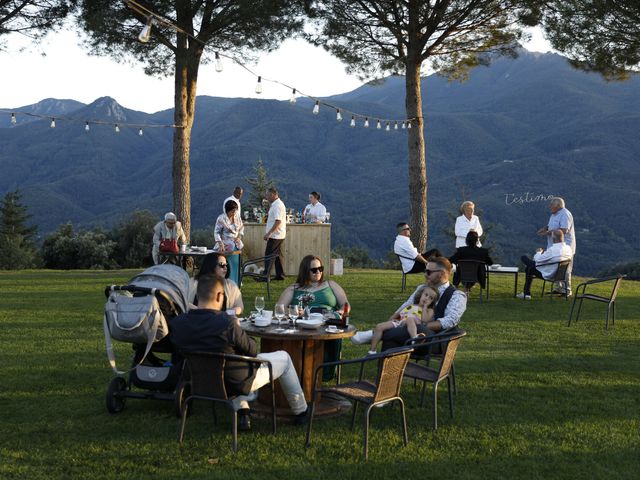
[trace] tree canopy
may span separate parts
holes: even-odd
[[[3,42],[2,36],[9,33],[17,32],[31,37],[36,39],[47,33],[51,29],[57,27],[67,17],[77,0],[0,0],[0,51],[6,46],[6,42]]]

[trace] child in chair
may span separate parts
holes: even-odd
[[[377,353],[377,345],[381,339],[385,331],[406,324],[410,338],[417,336],[417,327],[421,324],[425,324],[433,319],[435,306],[439,297],[438,291],[431,287],[425,285],[418,289],[413,299],[413,304],[406,307],[394,315],[391,320],[379,324],[374,328],[369,354],[373,354]]]

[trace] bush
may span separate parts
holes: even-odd
[[[112,230],[109,235],[110,238],[115,244],[113,255],[114,260],[120,267],[127,268],[136,268],[149,266],[153,264],[152,254],[153,240],[153,228],[158,220],[156,215],[148,210],[136,210],[126,219]]]
[[[214,237],[214,229],[215,228],[211,227],[207,229],[200,229],[192,231],[191,235],[190,244],[197,246],[205,246],[210,248],[214,246],[215,242]]]
[[[116,245],[102,229],[74,232],[72,224],[68,223],[60,226],[56,232],[46,238],[43,243],[42,252],[43,261],[46,268],[63,269],[90,269],[113,268],[117,266],[113,260],[113,253]]]
[[[597,274],[597,277],[603,277],[616,275],[621,274],[627,275],[627,279],[632,280],[640,280],[640,262],[629,262],[631,263],[619,264],[610,268],[602,271]]]
[[[379,268],[379,262],[370,258],[368,250],[361,247],[351,247],[337,246],[332,253],[332,258],[343,258],[345,267],[358,268]]]

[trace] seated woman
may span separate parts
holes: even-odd
[[[224,282],[225,303],[223,307],[230,314],[229,310],[233,310],[236,316],[241,316],[244,307],[241,292],[236,283],[229,278],[229,266],[226,258],[223,254],[217,253],[211,253],[205,256],[201,267],[196,278],[206,275],[213,275],[223,280]],[[197,299],[193,302],[197,305]],[[197,278],[196,280],[196,290],[197,288]]]
[[[487,265],[492,265],[493,262],[486,248],[478,247],[478,233],[472,230],[466,236],[466,242],[467,246],[457,248],[456,252],[449,259],[449,261],[457,266],[456,270],[453,277],[453,284],[457,287],[460,282],[460,269],[457,264],[461,260],[476,260],[484,262]],[[478,278],[482,288],[485,288],[485,283],[486,273],[483,265],[478,265]],[[466,282],[465,287],[467,291],[476,283]]]
[[[324,268],[320,258],[312,255],[307,255],[301,261],[296,283],[286,288],[281,295],[277,303],[287,305],[298,305],[302,296],[311,299],[308,305],[311,310],[320,311],[324,309],[331,310],[342,315],[344,309],[344,305],[348,302],[346,294],[342,288],[334,280],[324,280]],[[324,361],[334,361],[339,359],[342,340],[335,340],[325,341]],[[334,375],[334,369],[324,372],[323,380],[327,381],[332,379]]]

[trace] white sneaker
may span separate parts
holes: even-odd
[[[373,332],[372,330],[368,330],[366,331],[359,331],[355,333],[356,334],[351,337],[351,342],[356,345],[360,345],[365,344],[370,342],[373,336]]]
[[[530,300],[532,299],[531,295],[526,295],[523,293],[518,293],[516,296],[516,298],[526,300]]]

